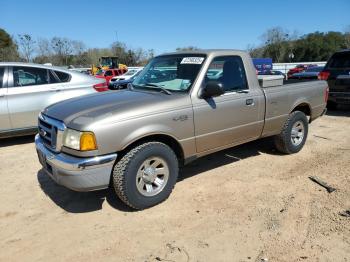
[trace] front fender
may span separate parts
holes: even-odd
[[[132,131],[132,132],[125,137],[121,141],[121,149],[123,150],[135,142],[143,138],[154,135],[165,135],[170,137],[179,142],[179,138],[177,137],[172,133],[173,131],[171,128],[165,125],[159,124],[152,124],[150,125],[144,126]]]

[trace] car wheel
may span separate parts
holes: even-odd
[[[178,160],[173,150],[168,146],[159,142],[148,142],[137,146],[132,149],[121,158],[116,164],[113,170],[113,183],[115,191],[119,198],[126,204],[132,208],[137,209],[144,209],[155,205],[167,199],[171,192],[177,180],[178,174]]]
[[[276,149],[281,152],[286,154],[290,154],[299,152],[303,147],[305,143],[308,133],[308,120],[305,114],[299,111],[295,111],[290,114],[286,122],[283,127],[282,131],[279,135],[275,136],[274,140]]]

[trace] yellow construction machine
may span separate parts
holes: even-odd
[[[104,71],[110,69],[122,69],[126,71],[127,71],[127,66],[123,64],[119,64],[118,57],[114,56],[101,56],[103,57],[99,58],[99,65],[92,65],[91,72],[92,75],[95,75],[102,71]]]

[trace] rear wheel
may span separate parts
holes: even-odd
[[[276,148],[279,151],[286,154],[290,154],[299,152],[303,147],[305,143],[308,133],[308,120],[305,114],[299,111],[295,111],[290,114],[280,134],[276,136],[274,140]]]
[[[135,209],[144,209],[155,205],[167,199],[171,192],[177,180],[178,172],[178,161],[176,156],[172,149],[163,143],[157,142],[148,142],[135,147],[119,160],[115,166],[113,172],[113,183],[115,191],[120,199],[129,206]]]

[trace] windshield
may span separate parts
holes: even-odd
[[[126,76],[131,75],[133,75],[139,70],[131,69],[127,71],[124,75]]]
[[[134,88],[138,89],[160,89],[160,88],[168,90],[172,92],[185,92],[189,90],[197,76],[200,69],[205,58],[205,55],[195,54],[184,54],[180,55],[174,55],[162,56],[152,59],[149,63],[140,73],[133,82]]]

